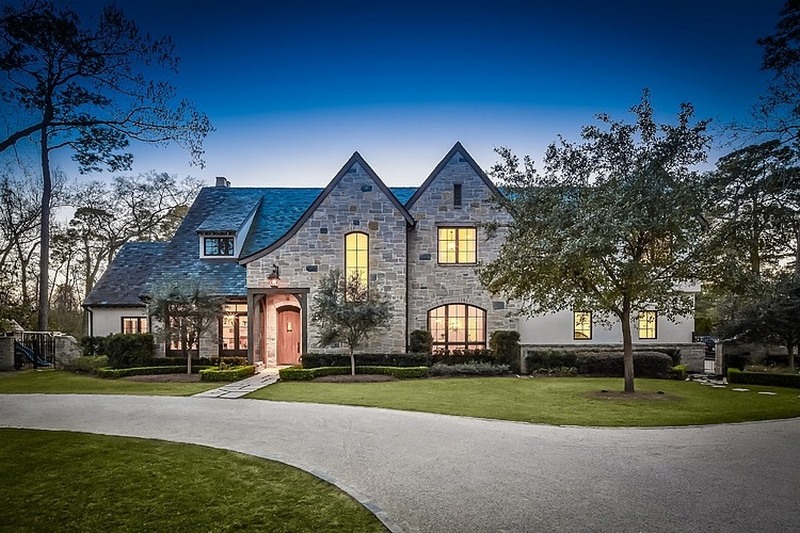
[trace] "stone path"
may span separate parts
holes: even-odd
[[[369,408],[240,399],[234,402],[211,398],[25,394],[0,396],[0,427],[22,427],[131,436],[200,444],[233,450],[294,465],[341,487],[368,507],[393,531],[422,532],[526,532],[530,531],[603,532],[795,532],[800,521],[800,478],[796,467],[800,451],[800,418],[756,423],[660,429],[606,429],[549,426]]]
[[[255,375],[240,381],[227,384],[221,387],[196,394],[195,397],[211,398],[234,399],[240,398],[250,393],[275,383],[278,379],[277,369],[265,369]]]

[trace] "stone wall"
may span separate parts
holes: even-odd
[[[0,371],[14,370],[14,337],[1,336],[0,339]]]
[[[360,163],[355,162],[345,173],[314,213],[288,241],[271,253],[247,264],[247,288],[269,288],[268,278],[274,263],[280,267],[280,288],[309,288],[309,317],[313,308],[313,298],[322,278],[334,269],[344,270],[344,237],[351,232],[365,232],[369,237],[369,283],[385,293],[393,308],[393,320],[390,328],[375,335],[358,351],[404,353],[406,342],[405,314],[407,221]],[[330,351],[318,347],[318,328],[313,324],[307,324],[308,351]]]
[[[411,207],[409,211],[416,221],[415,227],[409,234],[409,277],[408,314],[409,330],[428,330],[428,311],[441,305],[452,303],[464,303],[482,308],[487,312],[487,347],[489,337],[494,330],[516,330],[516,321],[512,317],[514,305],[484,290],[478,278],[475,265],[438,264],[438,227],[443,226],[477,226],[477,264],[488,262],[496,258],[503,240],[502,230],[491,239],[486,239],[485,231],[478,227],[481,222],[505,221],[509,216],[500,210],[492,198],[493,193],[462,155],[456,152]],[[454,184],[462,184],[462,197],[461,206],[454,205]]]

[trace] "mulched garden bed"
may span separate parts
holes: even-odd
[[[375,382],[396,381],[396,378],[387,375],[373,374],[361,374],[351,375],[333,375],[316,378],[311,381],[316,382],[329,382],[342,383],[365,382]]]
[[[178,373],[174,374],[148,375],[131,376],[120,378],[124,380],[140,382],[181,382],[179,383],[188,382],[200,382],[200,374],[195,374]]]

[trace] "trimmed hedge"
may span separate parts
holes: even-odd
[[[774,386],[800,388],[800,374],[784,374],[770,373],[746,372],[733,368],[728,368],[728,379],[729,383],[749,384],[756,385]]]
[[[378,366],[407,367],[430,366],[431,362],[431,354],[427,353],[411,353],[407,354],[355,354],[356,366]],[[307,369],[323,367],[327,367],[350,366],[350,358],[349,354],[315,354],[311,353],[302,356],[301,360],[303,368]]]
[[[490,342],[490,347],[497,362],[508,366],[514,373],[520,373],[520,343],[519,345],[520,336],[519,332],[511,330],[497,330],[491,333]]]
[[[85,336],[81,338],[79,342],[83,356],[95,356],[105,353],[105,343],[106,337],[97,337]]]
[[[412,353],[420,353],[427,354],[431,353],[433,340],[430,332],[426,330],[415,330],[410,333],[409,344],[409,351]]]
[[[185,366],[160,366],[138,367],[118,369],[102,368],[97,370],[98,377],[114,379],[124,377],[142,375],[155,375],[179,373],[186,373],[187,368]],[[192,367],[192,374],[209,367],[202,366]]]
[[[579,374],[589,374],[619,377],[624,376],[623,351],[575,352],[547,350],[541,351],[529,351],[526,357],[528,368],[532,373],[546,373],[547,369],[565,368],[576,367]],[[673,358],[663,352],[649,351],[635,351],[633,355],[635,376],[641,377],[665,378],[669,376],[673,367]]]
[[[113,368],[129,368],[134,367],[149,366],[154,354],[154,339],[152,334],[120,334],[109,335],[104,342],[105,355],[107,355],[109,360],[109,365]]]
[[[613,352],[582,352],[577,354],[577,366],[579,374],[595,374],[619,377],[624,376],[623,352],[611,351]],[[638,377],[667,378],[673,366],[671,357],[661,352],[640,351],[633,353],[634,373]]]
[[[255,374],[255,366],[238,366],[222,370],[214,367],[205,369],[200,371],[200,375],[201,381],[214,382],[231,382],[240,380],[246,378]]]
[[[148,362],[148,366],[186,366],[186,358],[181,356],[176,357],[161,357],[155,358]],[[192,366],[214,366],[220,363],[220,357],[192,357]],[[231,366],[247,366],[246,357],[237,357],[221,357],[221,363]]]
[[[505,364],[496,365],[489,363],[466,363],[462,364],[448,365],[442,363],[438,363],[430,367],[429,374],[439,376],[462,375],[472,375],[495,376],[509,374],[510,370],[509,365]]]
[[[279,370],[280,379],[284,381],[307,381],[319,377],[331,375],[349,375],[351,370],[349,366],[339,366],[337,367],[324,367],[310,368],[290,367]],[[356,366],[356,374],[379,374],[392,376],[398,379],[420,378],[428,376],[428,367],[402,367],[380,366]]]
[[[489,363],[496,364],[498,361],[494,354],[491,350],[481,349],[473,350],[455,350],[451,351],[445,350],[440,350],[433,353],[431,357],[431,364],[441,363],[446,364],[461,364],[473,362],[478,363]]]

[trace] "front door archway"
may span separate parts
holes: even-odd
[[[299,364],[301,338],[300,309],[293,306],[285,306],[277,309],[277,365],[294,365]]]

